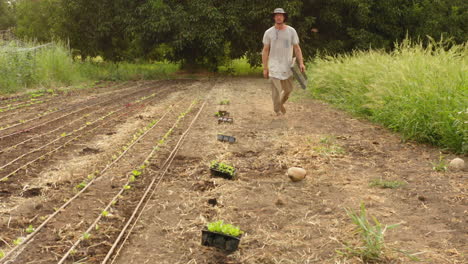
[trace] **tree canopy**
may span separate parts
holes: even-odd
[[[290,1],[278,0],[239,0],[233,1],[199,0],[137,0],[133,1],[115,0],[20,0],[12,1],[0,0],[0,29],[15,25],[15,32],[20,37],[45,41],[60,39],[69,41],[72,48],[84,57],[100,55],[106,59],[114,61],[139,59],[166,59],[183,63],[187,65],[201,65],[213,69],[231,59],[246,56],[252,65],[259,65],[260,59],[261,41],[265,30],[272,25],[271,12],[276,7],[283,7],[289,14],[289,24],[297,30],[305,57],[310,58],[318,52],[334,54],[359,49],[377,48],[392,49],[395,41],[400,41],[408,35],[413,38],[429,36],[436,38],[444,35],[459,43],[467,41],[468,15],[468,2],[464,0],[388,0],[384,1],[364,0],[294,0]]]

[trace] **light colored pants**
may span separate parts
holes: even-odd
[[[273,102],[274,110],[276,113],[280,113],[282,110],[283,104],[288,100],[289,96],[293,89],[293,79],[291,76],[290,78],[285,80],[281,80],[274,78],[270,77],[271,84],[272,90],[272,98]]]

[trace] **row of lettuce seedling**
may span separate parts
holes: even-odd
[[[52,101],[52,99],[43,100],[37,99],[31,99],[31,101],[26,103],[14,105],[9,105],[5,107],[0,108],[0,113],[3,113],[19,109],[27,108],[28,107],[45,103]]]
[[[76,113],[97,105],[101,105],[110,102],[118,100],[127,96],[141,92],[142,90],[139,91],[130,93],[131,94],[122,95],[117,98],[110,99],[104,102],[97,100],[97,102],[63,115],[51,120],[27,129],[22,130],[12,133],[8,135],[0,136],[0,140],[1,139],[31,130],[61,119]],[[20,120],[15,123],[5,125],[0,127],[0,131],[8,129],[31,122],[44,117],[51,114],[61,111],[65,111],[74,107],[72,105],[71,107],[61,108],[54,107],[54,108],[46,110],[44,112],[36,114],[33,118]],[[153,89],[152,88],[148,88],[143,90],[144,91]],[[92,98],[87,101],[96,100]],[[128,88],[128,89],[132,89],[134,87]]]
[[[0,153],[6,153],[17,148],[18,147],[26,143],[38,138],[41,138],[49,134],[51,134],[63,128],[71,125],[90,116],[91,115],[99,111],[101,111],[101,109],[97,109],[89,113],[87,113],[78,118],[71,121],[53,129],[38,135],[31,137],[28,138],[18,143],[8,147],[0,150]]]
[[[87,176],[87,178],[74,187],[79,191],[75,196],[65,202],[60,208],[56,208],[54,213],[43,219],[43,223],[36,229],[32,224],[23,230],[30,236],[26,237],[19,237],[13,241],[14,246],[18,246],[30,239],[44,226],[62,210],[83,193],[88,187],[94,183],[94,181],[102,175],[114,165],[137,143],[161,121],[166,117],[169,112],[171,112],[174,105],[171,105],[167,111],[158,119],[153,120],[143,127],[139,129],[132,135],[130,140],[117,150],[112,156],[108,164],[101,170],[97,170]],[[141,102],[154,96],[155,94],[143,97],[136,101]],[[134,169],[131,174],[138,176],[140,172]],[[0,249],[0,259],[6,256],[4,252]],[[129,189],[128,185],[126,185],[125,189]],[[14,249],[8,254],[10,254],[16,249]],[[167,132],[165,137],[168,137]]]
[[[93,131],[99,128],[112,121],[112,119],[107,122],[105,122],[89,130],[82,134],[72,138],[61,145],[31,161],[26,163],[9,173],[5,176],[0,179],[0,181],[6,181],[11,176],[15,174],[19,171],[36,162],[39,160],[45,159],[45,157],[50,155],[58,151],[68,145],[72,142]],[[91,122],[88,122],[78,129],[73,131],[68,134],[64,132],[56,139],[46,144],[38,149],[36,149],[24,154],[12,161],[0,167],[2,169],[23,157],[31,153],[38,151],[43,148],[61,139],[62,138],[67,137],[76,132],[90,126],[111,116],[115,114],[129,108],[125,106],[117,110],[111,111],[106,114]],[[133,102],[133,104],[137,104],[144,101],[156,96],[157,92],[147,96],[142,97],[139,99]],[[121,117],[119,116],[124,115],[127,113],[123,113],[115,118]]]
[[[106,206],[97,217],[95,220],[81,236],[80,238],[76,240],[72,246],[69,249],[62,257],[58,264],[64,263],[68,256],[76,254],[76,249],[79,244],[83,241],[89,240],[92,236],[92,232],[100,230],[99,221],[103,218],[112,216],[110,212],[112,207],[116,205],[119,199],[121,199],[124,192],[131,189],[133,184],[146,172],[147,166],[149,166],[156,152],[164,145],[175,129],[178,125],[191,110],[197,101],[195,99],[185,112],[181,113],[173,125],[164,135],[157,143],[153,148],[151,152],[147,155],[144,161],[138,166],[126,174],[127,176],[127,180],[120,190]]]
[[[28,123],[41,118],[45,116],[50,114],[55,113],[61,110],[60,108],[54,107],[54,108],[46,110],[42,112],[37,114],[33,117],[29,119],[22,119],[14,123],[5,125],[0,127],[0,131],[2,131]]]

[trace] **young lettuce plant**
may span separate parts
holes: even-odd
[[[238,237],[245,232],[241,231],[239,227],[234,226],[230,224],[224,224],[223,220],[219,220],[219,221],[208,223],[207,228],[210,232],[215,232],[224,234],[236,237]]]
[[[225,99],[219,102],[221,103],[218,104],[223,105],[229,105],[230,104],[230,100],[229,99]]]
[[[35,230],[35,228],[31,225],[29,225],[28,228],[25,229],[26,233],[30,234],[34,232]]]
[[[212,169],[214,169],[227,174],[231,176],[233,176],[235,172],[235,168],[234,167],[222,162],[220,162],[213,160],[212,162],[211,160],[210,167]]]

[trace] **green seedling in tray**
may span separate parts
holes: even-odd
[[[234,167],[222,162],[220,162],[213,160],[210,164],[210,168],[221,172],[224,173],[228,174],[231,176],[233,176],[235,172],[235,168]]]
[[[208,223],[207,228],[210,232],[215,232],[224,234],[236,237],[239,237],[242,233],[243,235],[243,231],[241,231],[239,227],[234,226],[230,224],[224,224],[223,220],[219,220],[219,221]]]

